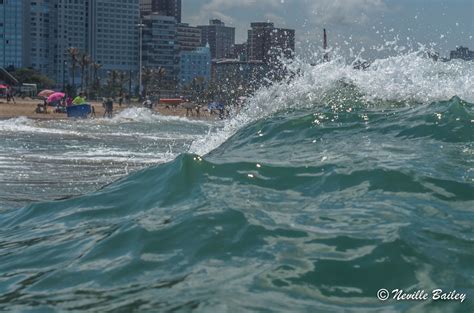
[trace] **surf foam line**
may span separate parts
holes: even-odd
[[[367,106],[377,106],[378,103],[392,101],[408,105],[416,103],[427,104],[437,101],[448,100],[453,97],[457,96],[468,102],[474,102],[474,89],[472,85],[474,78],[474,63],[455,60],[450,62],[438,62],[426,57],[425,51],[421,50],[402,55],[374,61],[367,70],[357,70],[342,57],[338,57],[329,62],[322,62],[314,66],[297,59],[287,65],[288,69],[294,73],[299,73],[293,79],[274,84],[260,89],[245,103],[245,107],[228,121],[223,128],[202,138],[196,140],[191,144],[190,152],[200,155],[205,155],[217,148],[240,129],[252,122],[269,116],[279,111],[290,109],[301,109],[328,105],[323,102],[330,93],[337,89],[341,82],[353,85]]]

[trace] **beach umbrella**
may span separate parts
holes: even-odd
[[[47,102],[50,103],[56,102],[60,100],[65,97],[65,94],[60,92],[56,92],[52,94],[47,98]]]
[[[51,90],[47,90],[47,89],[42,91],[37,95],[40,97],[47,98],[51,95],[55,93],[55,91]]]

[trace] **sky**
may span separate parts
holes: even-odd
[[[220,19],[228,25],[236,28],[236,43],[245,42],[251,22],[262,21],[273,21],[276,27],[296,28],[297,53],[301,55],[309,55],[320,48],[322,44],[322,30],[327,27],[331,48],[339,50],[346,54],[367,54],[368,58],[386,54],[392,54],[417,48],[421,44],[432,48],[443,56],[448,56],[449,51],[460,45],[469,47],[474,51],[474,0],[183,0],[183,21],[195,25],[208,24],[209,19],[216,18]]]

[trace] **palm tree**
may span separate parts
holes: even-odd
[[[113,70],[109,72],[109,79],[108,77],[107,87],[109,91],[109,96],[113,97],[116,95],[116,91],[118,83],[119,77],[119,72],[115,70]]]
[[[166,75],[166,71],[163,67],[159,67],[156,73],[157,78],[158,82],[158,91],[159,93],[162,86],[162,80]]]
[[[205,86],[206,80],[206,78],[202,76],[198,76],[194,78],[193,79],[191,83],[191,89],[193,97],[193,98],[199,102],[201,102],[201,98],[203,94]]]
[[[150,85],[153,79],[154,73],[153,69],[149,68],[144,68],[142,72],[142,76],[143,92],[143,96],[146,97]],[[140,96],[142,96],[141,94]]]
[[[92,64],[93,70],[93,78],[94,82],[98,81],[99,80],[98,75],[98,70],[104,65],[97,63],[93,62]]]
[[[124,86],[127,81],[127,79],[126,72],[122,71],[118,73],[118,77],[119,91],[119,97],[122,97],[124,93]]]
[[[158,94],[160,93],[160,89],[162,86],[162,81],[164,76],[165,78],[166,74],[166,70],[162,67],[157,68],[159,69],[144,68],[142,74],[143,92],[143,96],[147,96],[149,92]]]
[[[75,47],[71,47],[66,50],[71,58],[72,76],[72,85],[74,89],[75,87],[75,72],[78,60],[79,50],[79,49]]]
[[[98,92],[100,88],[100,81],[99,79],[98,72],[103,65],[98,63],[92,62],[93,74],[93,87],[94,91]]]
[[[77,57],[79,54],[79,49],[74,47],[71,47],[67,49],[67,52],[71,58],[71,64],[72,82],[72,86],[74,89],[76,84],[75,81],[76,71],[77,61]]]
[[[80,62],[79,63],[81,71],[81,90],[84,91],[84,83],[85,77],[84,73],[85,71],[88,67],[91,62],[90,57],[85,53],[84,53],[81,58]],[[87,81],[86,84],[87,85]],[[87,86],[85,87],[87,88]]]

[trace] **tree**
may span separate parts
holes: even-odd
[[[108,96],[113,97],[115,97],[116,96],[118,92],[119,76],[119,72],[115,70],[109,72],[107,84],[108,94]]]
[[[83,53],[81,58],[79,62],[80,67],[81,71],[81,90],[84,91],[85,72],[88,68],[91,62],[91,60],[89,56],[85,53]],[[86,90],[87,88],[87,79],[86,81]]]
[[[19,82],[22,83],[36,84],[39,89],[49,89],[54,88],[55,82],[46,76],[37,71],[33,69],[27,68],[19,68],[12,72],[11,74],[18,79]]]
[[[159,69],[144,68],[142,76],[142,80],[144,91],[143,89],[143,96],[147,97],[146,96],[150,93],[151,94],[158,94],[160,93],[160,89],[163,87],[162,83],[163,79],[166,75],[166,70],[162,67],[157,68]]]
[[[102,68],[102,64],[91,62],[92,67],[93,71],[93,76],[92,89],[95,96],[99,91],[100,89],[100,79],[98,75],[98,71]]]
[[[121,98],[124,94],[124,86],[128,79],[127,80],[126,72],[122,71],[120,71],[118,75],[119,94],[119,95]]]
[[[206,85],[206,78],[202,76],[198,76],[198,77],[193,78],[192,83],[191,81],[190,88],[191,94],[193,99],[198,102],[202,102]]]
[[[75,73],[77,65],[79,52],[79,49],[75,47],[71,47],[67,49],[67,51],[71,59],[72,78],[72,86],[75,87]]]
[[[157,81],[158,85],[157,86],[157,93],[160,93],[160,89],[162,88],[162,81],[163,79],[166,75],[166,71],[163,67],[159,67],[156,73]],[[177,85],[177,84],[178,83],[174,84]]]

